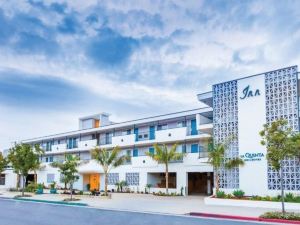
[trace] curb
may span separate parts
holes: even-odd
[[[228,219],[237,220],[248,221],[267,222],[276,223],[289,224],[293,224],[300,225],[300,221],[292,220],[274,219],[270,219],[255,217],[236,216],[232,215],[215,214],[211,213],[204,213],[192,212],[188,215],[195,216],[211,218],[217,218]]]
[[[42,203],[57,204],[63,205],[78,206],[88,206],[88,204],[84,203],[73,203],[69,202],[57,201],[39,200],[37,199],[33,199],[17,198],[11,198],[14,200],[29,202],[38,202]]]

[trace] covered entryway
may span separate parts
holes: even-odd
[[[35,175],[33,174],[29,174],[26,178],[26,185],[24,186],[26,186],[31,183],[34,183],[35,181]]]
[[[92,173],[90,174],[84,174],[83,177],[83,190],[88,191],[99,191],[100,189],[100,174],[98,173]]]
[[[188,195],[200,195],[202,194],[209,195],[212,193],[213,183],[213,173],[209,172],[199,173],[201,172],[189,172],[188,175]]]

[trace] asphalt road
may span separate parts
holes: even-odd
[[[176,216],[144,213],[104,210],[91,208],[66,206],[40,203],[26,202],[11,200],[0,199],[0,225],[155,225],[231,225],[255,225],[260,223],[241,222],[209,219],[180,216]]]

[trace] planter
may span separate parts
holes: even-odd
[[[57,194],[57,189],[50,189],[50,194]]]
[[[204,200],[205,204],[208,205],[227,206],[247,207],[258,208],[262,208],[279,209],[280,211],[281,207],[281,202],[261,201],[250,200],[230,199],[223,199],[210,197],[206,197]],[[299,210],[300,206],[300,203],[287,203],[286,201],[285,206],[285,208],[288,210]]]
[[[43,194],[43,189],[37,189],[35,193],[38,194]]]

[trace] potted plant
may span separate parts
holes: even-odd
[[[40,183],[37,185],[36,195],[37,194],[43,194],[44,185]]]
[[[56,194],[57,192],[56,186],[56,182],[54,182],[50,184],[50,193],[52,194]]]
[[[146,189],[148,189],[148,192],[145,190],[145,194],[146,192],[149,193],[150,193],[150,190],[152,186],[152,184],[146,184]]]

